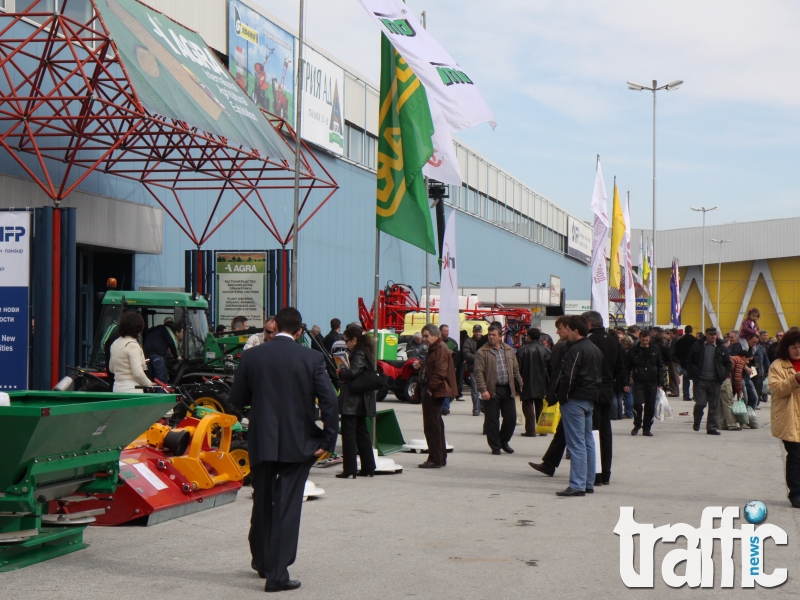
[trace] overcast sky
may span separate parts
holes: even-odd
[[[800,216],[797,167],[800,149],[800,3],[787,1],[677,0],[662,3],[620,0],[610,2],[527,0],[484,1],[470,0],[407,0],[414,13],[427,12],[429,30],[471,76],[493,110],[499,126],[493,132],[487,123],[455,134],[534,189],[581,218],[590,219],[589,206],[594,177],[595,157],[599,152],[610,199],[615,174],[622,194],[630,190],[633,227],[652,226],[652,93],[628,91],[626,79],[649,85],[655,77],[660,85],[680,78],[686,82],[678,91],[658,93],[658,229],[700,225],[701,219],[689,206],[719,206],[707,219],[707,224]],[[379,78],[379,34],[357,0],[307,0],[307,36],[318,45],[376,82]],[[297,27],[298,0],[255,0],[281,19]]]

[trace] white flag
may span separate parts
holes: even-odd
[[[438,104],[452,132],[456,132],[480,123],[488,121],[494,129],[496,122],[493,115],[473,81],[458,64],[414,18],[408,7],[400,0],[360,0],[361,4],[379,26],[382,31],[421,81],[429,98]]]
[[[607,201],[607,194],[605,189],[601,166],[598,157],[596,172],[596,177],[591,204],[591,209],[594,214],[594,227],[592,257],[592,293],[591,304],[592,310],[599,312],[602,316],[605,328],[609,326],[608,303],[608,279],[606,261],[606,246],[608,239],[609,231]]]
[[[439,324],[450,325],[450,336],[460,345],[460,331],[459,294],[457,272],[456,247],[456,210],[451,211],[446,223],[444,239],[442,249],[442,263],[440,293]]]
[[[625,229],[621,246],[621,252],[624,262],[625,277],[624,284],[625,301],[624,312],[626,325],[630,326],[636,323],[636,294],[633,274],[631,244],[631,231],[629,207],[629,192],[628,197],[623,209],[623,213]]]
[[[430,110],[434,126],[434,134],[432,138],[435,153],[423,167],[423,175],[446,184],[461,186],[462,180],[450,128],[438,104],[428,96]]]

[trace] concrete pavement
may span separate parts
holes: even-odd
[[[402,453],[391,456],[406,468],[403,474],[344,480],[333,478],[341,468],[313,469],[311,479],[326,491],[325,497],[305,503],[298,559],[290,573],[304,584],[299,591],[284,593],[294,600],[338,598],[530,598],[727,597],[797,598],[800,591],[800,511],[789,507],[784,484],[782,446],[769,433],[769,409],[760,410],[763,429],[731,432],[715,437],[692,431],[690,417],[681,417],[693,404],[671,398],[676,417],[654,426],[654,438],[630,437],[631,420],[613,422],[615,455],[611,484],[584,498],[560,499],[553,494],[567,485],[568,460],[552,479],[530,470],[527,461],[539,461],[551,437],[512,438],[513,455],[492,456],[481,432],[482,418],[472,417],[470,402],[455,402],[445,421],[449,442],[456,447],[444,470],[418,470],[424,455]],[[251,569],[247,538],[251,505],[250,488],[243,488],[236,503],[151,527],[89,528],[85,536],[90,548],[31,567],[0,576],[0,595],[4,598],[106,599],[111,598],[258,598],[264,586]],[[705,506],[743,506],[748,500],[762,500],[769,508],[769,520],[788,532],[789,547],[768,546],[766,568],[788,567],[790,581],[776,589],[739,590],[739,550],[734,551],[737,587],[732,590],[719,589],[719,542],[715,548],[716,589],[669,589],[660,578],[661,559],[670,550],[686,543],[656,545],[655,589],[626,589],[619,575],[619,538],[613,533],[621,506],[633,506],[638,523],[698,525]],[[423,437],[420,407],[385,401],[379,408],[395,408],[406,440]]]

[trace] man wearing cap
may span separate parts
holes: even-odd
[[[706,331],[705,339],[694,344],[691,349],[687,360],[688,374],[694,382],[694,431],[699,431],[705,408],[708,404],[707,428],[707,435],[720,435],[717,416],[721,385],[731,373],[732,365],[729,352],[720,338],[716,327],[708,327]]]

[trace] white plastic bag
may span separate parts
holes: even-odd
[[[757,415],[754,409],[750,406],[747,407],[748,420],[748,424],[751,429],[759,429],[759,420]]]
[[[658,420],[663,422],[666,416],[673,419],[672,410],[666,395],[662,389],[658,389],[656,401],[656,416]]]

